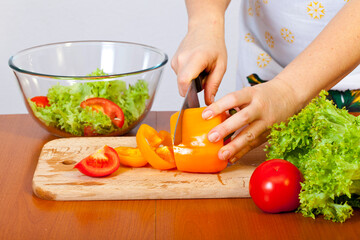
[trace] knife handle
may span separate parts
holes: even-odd
[[[196,86],[197,92],[199,92],[203,90],[203,86],[204,86],[207,75],[207,72],[204,71],[200,73],[198,77],[194,79],[194,80],[196,84]]]

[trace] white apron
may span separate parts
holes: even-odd
[[[274,77],[301,52],[306,48],[336,14],[349,0],[332,0],[314,1],[292,0],[243,0],[241,4],[239,32],[240,36],[239,41],[238,68],[237,75],[237,88],[239,89],[249,85],[246,77],[254,73],[264,80],[270,80]],[[331,89],[336,90],[360,89],[360,65],[354,71],[347,76]]]

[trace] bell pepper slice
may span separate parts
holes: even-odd
[[[172,148],[172,144],[171,137],[169,132],[163,131],[158,132],[150,126],[146,124],[142,124],[138,130],[136,135],[136,139],[137,145],[141,153],[145,159],[153,168],[162,170],[166,170],[176,168],[175,162],[173,156],[171,156]]]
[[[218,152],[224,144],[222,140],[215,143],[210,142],[207,137],[208,132],[213,128],[225,120],[227,114],[223,113],[209,120],[204,120],[202,117],[202,113],[205,108],[202,108],[195,108],[185,109],[182,122],[182,143],[173,147],[175,160],[178,170],[187,172],[208,173],[214,173],[219,172],[227,167],[227,161],[220,160],[218,157]],[[179,113],[177,112],[171,116],[170,122],[171,130],[171,136],[173,136],[177,119]]]
[[[111,147],[105,145],[103,148],[99,149],[92,154],[78,162],[74,167],[78,169],[82,173],[88,176],[95,177],[102,177],[107,176],[111,174],[117,170],[120,166],[120,162],[119,157],[116,151]]]
[[[115,103],[107,99],[103,98],[90,98],[83,101],[81,102],[80,107],[86,109],[84,108],[89,107],[93,110],[98,112],[100,111],[107,115],[111,120],[113,124],[119,128],[123,127],[124,121],[124,114],[121,108]]]
[[[120,147],[116,147],[115,149],[119,156],[120,163],[125,166],[132,167],[142,167],[146,165],[148,163],[142,155],[139,149],[140,148],[132,147],[126,147],[122,146]]]

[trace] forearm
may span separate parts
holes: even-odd
[[[281,72],[274,80],[282,81],[292,88],[302,108],[314,97],[318,94],[321,89],[328,90],[341,80],[345,76],[353,70],[360,62],[360,29],[359,25],[360,21],[360,0],[352,0],[344,6],[310,45]]]
[[[188,27],[189,31],[194,30],[200,27],[207,27],[216,28],[223,32],[224,24],[224,20],[225,12],[231,0],[186,0],[186,4],[188,15]]]

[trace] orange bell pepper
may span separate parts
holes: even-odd
[[[176,168],[175,161],[173,154],[173,150],[171,137],[169,132],[163,131],[158,132],[147,124],[142,124],[138,130],[136,135],[136,139],[137,145],[142,155],[149,164],[153,167],[157,169],[164,170]]]
[[[212,143],[208,140],[207,135],[210,130],[225,120],[226,116],[225,113],[217,116],[209,120],[204,120],[202,117],[202,113],[205,108],[195,108],[185,109],[182,122],[182,143],[176,146],[173,146],[175,160],[177,168],[181,171],[204,173],[214,173],[223,170],[227,165],[227,161],[220,160],[218,157],[218,152],[224,144],[223,141]],[[171,130],[171,136],[173,136],[177,119],[179,113],[177,112],[171,116],[170,122]]]
[[[130,147],[126,147],[120,146],[122,147],[116,147],[115,149],[119,156],[120,163],[123,165],[130,167],[142,167],[146,165],[148,163],[147,162],[140,152],[139,148]]]

